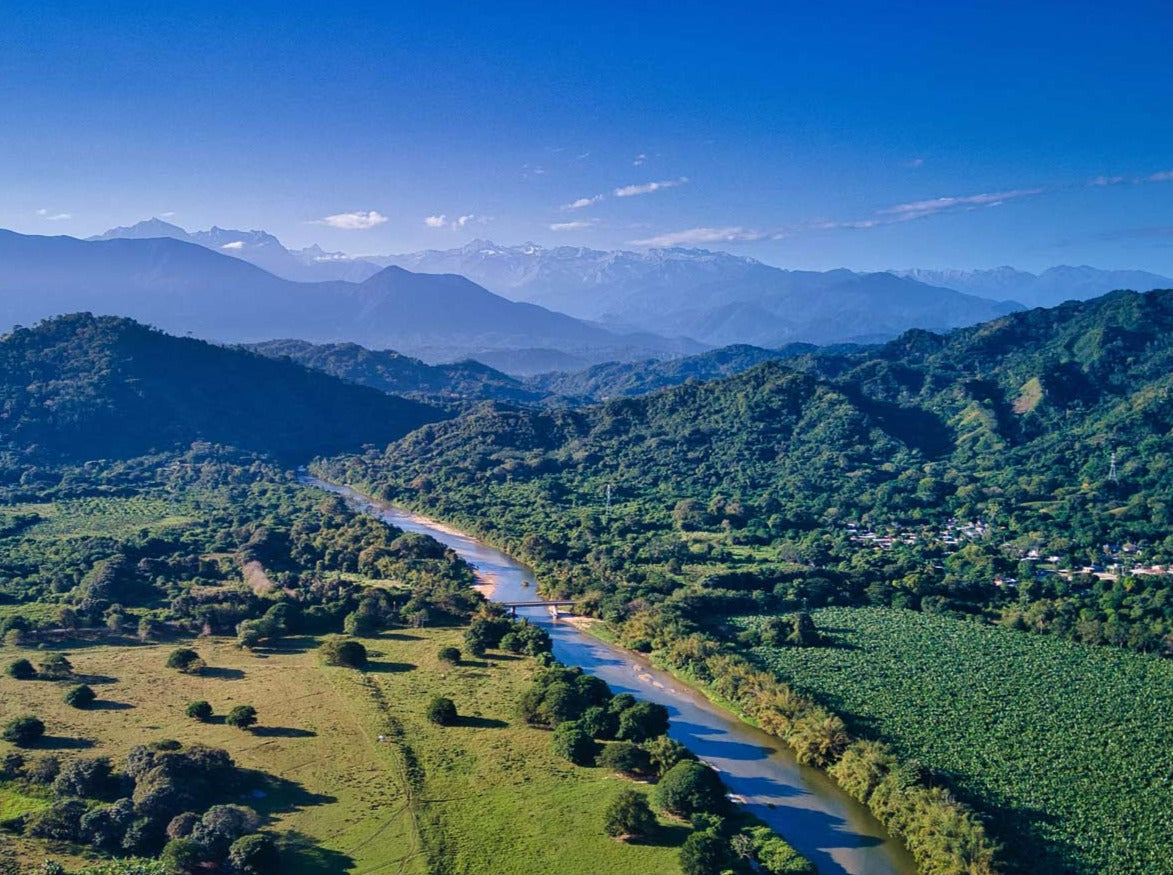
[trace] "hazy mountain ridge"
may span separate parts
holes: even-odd
[[[937,270],[917,269],[897,270],[892,273],[930,284],[984,297],[1012,299],[1028,306],[1041,307],[1055,306],[1067,300],[1085,300],[1121,289],[1140,291],[1173,287],[1173,279],[1144,271],[1128,270],[1103,270],[1088,266],[1060,265],[1036,274],[1006,266],[983,270]]]
[[[744,343],[772,348],[793,342],[828,343],[885,339],[911,327],[944,330],[992,318],[1019,308],[1016,304],[986,300],[886,273],[857,273],[844,269],[823,272],[783,270],[746,257],[705,250],[673,248],[640,252],[595,250],[578,247],[504,246],[476,239],[464,247],[404,254],[378,260],[422,272],[452,272],[462,274],[509,298],[531,301],[608,325],[692,337],[714,345]]]
[[[287,336],[318,343],[353,342],[375,349],[392,348],[410,354],[421,351],[434,361],[466,358],[483,351],[551,347],[581,356],[588,362],[687,354],[704,348],[687,340],[669,340],[651,335],[622,335],[531,304],[511,302],[462,277],[420,275],[392,266],[358,284],[345,282],[299,283],[281,279],[245,261],[211,251],[204,246],[166,238],[83,241],[68,237],[39,237],[0,232],[0,325],[27,324],[52,316],[81,310],[130,317],[175,332],[226,342],[249,343]]]

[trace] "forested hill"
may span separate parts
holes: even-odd
[[[297,340],[275,340],[250,345],[245,348],[271,358],[285,358],[343,379],[389,393],[430,401],[472,401],[495,400],[523,404],[536,404],[546,398],[546,393],[527,387],[518,379],[473,360],[468,360],[449,364],[429,365],[418,359],[390,350],[371,350],[353,343],[317,345]]]
[[[1098,300],[1020,313],[944,336],[914,330],[883,347],[845,356],[811,356],[784,363],[770,362],[723,381],[682,386],[653,395],[613,401],[578,412],[522,412],[489,405],[460,419],[431,426],[393,445],[383,457],[352,461],[348,477],[383,487],[398,500],[414,501],[508,537],[531,531],[587,540],[582,508],[598,508],[610,482],[616,504],[634,502],[645,530],[663,529],[679,500],[692,499],[757,543],[789,544],[784,552],[804,561],[818,560],[812,537],[850,521],[868,524],[981,518],[1009,527],[1011,536],[1037,537],[1083,561],[1108,539],[1166,539],[1173,523],[1173,480],[1167,469],[1173,450],[1173,291],[1113,294]],[[1109,482],[1112,450],[1119,458],[1119,482]]]
[[[287,462],[304,461],[315,455],[360,449],[366,442],[382,445],[444,415],[439,409],[348,383],[290,362],[273,360],[246,351],[219,347],[201,341],[170,336],[127,319],[76,313],[17,330],[0,339],[0,450],[40,461],[124,458],[202,440],[270,454]]]

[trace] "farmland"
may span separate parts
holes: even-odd
[[[1082,646],[1047,637],[909,611],[868,608],[828,608],[812,612],[816,623],[837,645],[825,648],[753,648],[753,658],[779,676],[842,713],[857,732],[890,741],[900,754],[946,776],[950,784],[991,817],[995,836],[1007,845],[1007,858],[1022,871],[1116,875],[1173,873],[1168,841],[1173,825],[1173,665],[1167,661],[1111,649]],[[764,617],[740,617],[740,626],[760,624]]]

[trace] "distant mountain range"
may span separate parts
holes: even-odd
[[[1030,307],[1051,307],[1068,300],[1087,300],[1115,290],[1147,291],[1152,289],[1173,288],[1173,279],[1143,271],[1125,270],[1102,270],[1087,266],[1059,266],[1048,269],[1038,275],[1008,267],[972,271],[952,270],[899,270],[892,273],[929,284],[988,298],[1011,299]]]
[[[460,276],[424,276],[395,267],[385,268],[361,283],[338,281],[306,283],[287,281],[239,259],[210,251],[206,246],[165,238],[83,241],[68,237],[37,237],[0,230],[0,324],[4,327],[77,311],[126,316],[175,332],[226,342],[246,343],[286,336],[319,343],[354,342],[376,349],[393,348],[434,361],[454,360],[500,350],[553,349],[587,363],[692,354],[705,348],[699,343],[644,334],[623,335],[535,305],[509,301]]]
[[[795,342],[869,342],[887,339],[912,326],[941,331],[994,318],[1022,307],[1013,302],[988,300],[888,273],[857,273],[843,269],[824,272],[782,270],[745,257],[694,249],[654,249],[645,253],[565,247],[549,249],[534,245],[504,246],[477,239],[462,248],[391,256],[383,260],[420,273],[459,273],[506,297],[535,303],[615,327],[691,337],[713,345],[750,344],[772,348]]]

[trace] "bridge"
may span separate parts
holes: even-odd
[[[498,603],[509,610],[510,616],[516,616],[516,611],[518,608],[539,607],[547,607],[552,609],[556,609],[560,607],[570,607],[574,605],[573,600],[541,600],[539,601],[530,601],[504,602]]]

